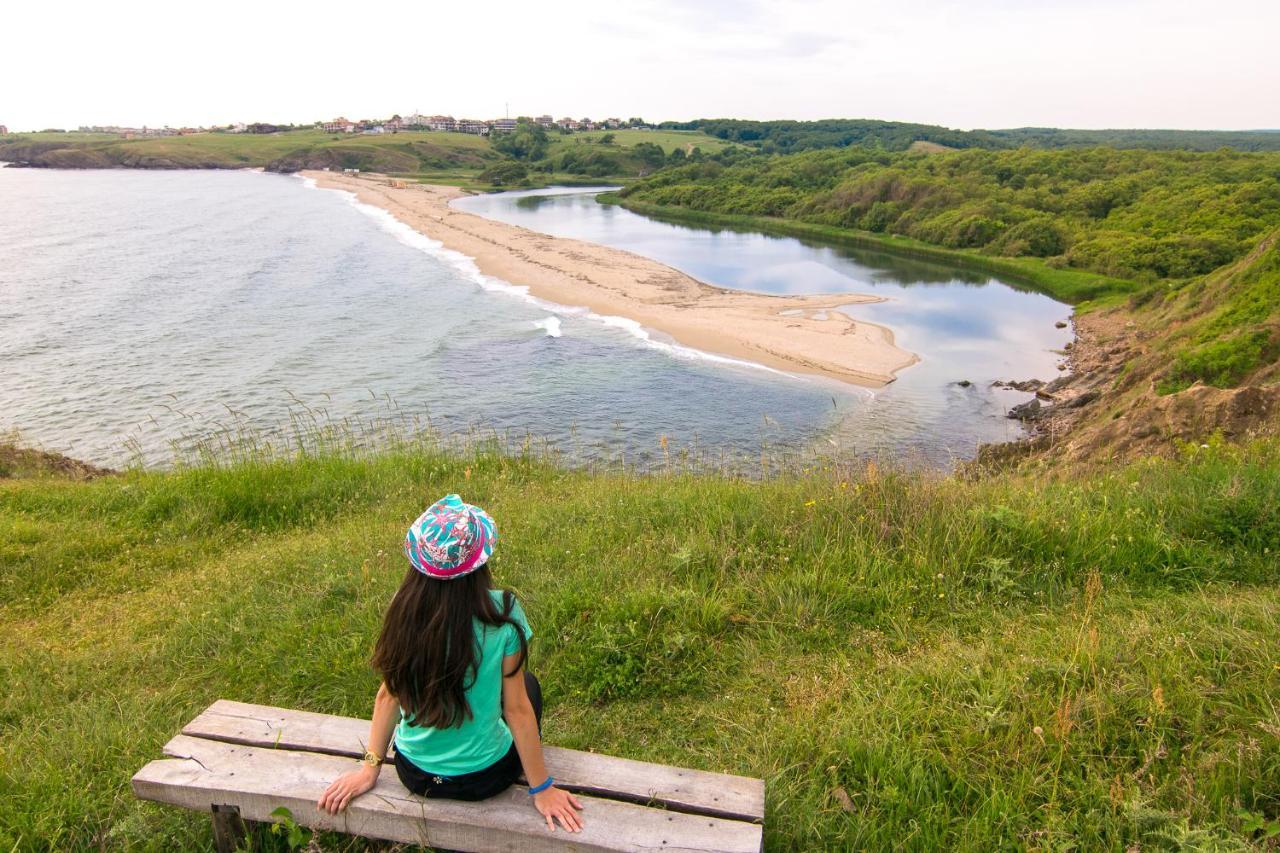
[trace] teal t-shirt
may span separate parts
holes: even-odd
[[[395,749],[424,772],[443,776],[455,776],[484,769],[505,755],[514,741],[502,714],[501,693],[504,656],[518,653],[520,646],[515,627],[511,625],[493,626],[484,625],[477,620],[475,626],[479,655],[475,680],[465,694],[473,716],[455,728],[439,728],[416,726],[406,718],[403,708],[395,733]],[[516,602],[510,615],[522,628],[527,642],[533,635],[521,606]],[[503,593],[499,590],[491,590],[500,611],[503,606]]]

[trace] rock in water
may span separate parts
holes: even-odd
[[[1046,413],[1041,404],[1040,399],[1036,398],[1025,403],[1017,405],[1011,408],[1007,416],[1009,418],[1029,422],[1040,419]]]

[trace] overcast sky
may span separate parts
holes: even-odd
[[[13,131],[87,124],[208,125],[243,121],[308,122],[340,115],[355,119],[416,111],[482,118],[513,115],[641,116],[650,121],[704,117],[782,118],[865,117],[924,122],[960,128],[1016,126],[1210,128],[1280,128],[1280,0],[1209,2],[1150,0],[603,0],[285,2],[228,0],[218,3],[72,1],[9,4],[0,18],[0,121]]]

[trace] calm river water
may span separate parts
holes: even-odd
[[[193,442],[234,424],[265,431],[287,428],[304,403],[325,418],[374,418],[395,411],[427,419],[441,432],[543,436],[577,458],[660,459],[659,436],[712,456],[758,457],[761,447],[837,446],[851,453],[897,454],[939,465],[972,454],[978,442],[1016,437],[1018,430],[1002,413],[1022,396],[989,390],[991,378],[1050,376],[1065,335],[1052,327],[1069,309],[1050,300],[953,271],[761,236],[675,227],[598,204],[584,192],[487,196],[464,201],[472,210],[552,233],[566,233],[650,255],[717,284],[770,291],[868,290],[894,300],[850,310],[890,327],[925,360],[888,389],[874,393],[728,362],[655,341],[621,325],[532,301],[518,289],[479,274],[470,262],[341,193],[316,190],[298,178],[245,172],[60,171],[0,169],[0,430],[16,429],[27,442],[97,462],[162,464]]]

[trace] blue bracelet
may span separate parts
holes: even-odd
[[[528,790],[528,795],[535,795],[545,790],[553,785],[554,781],[553,777],[548,776],[548,778],[541,784]]]

